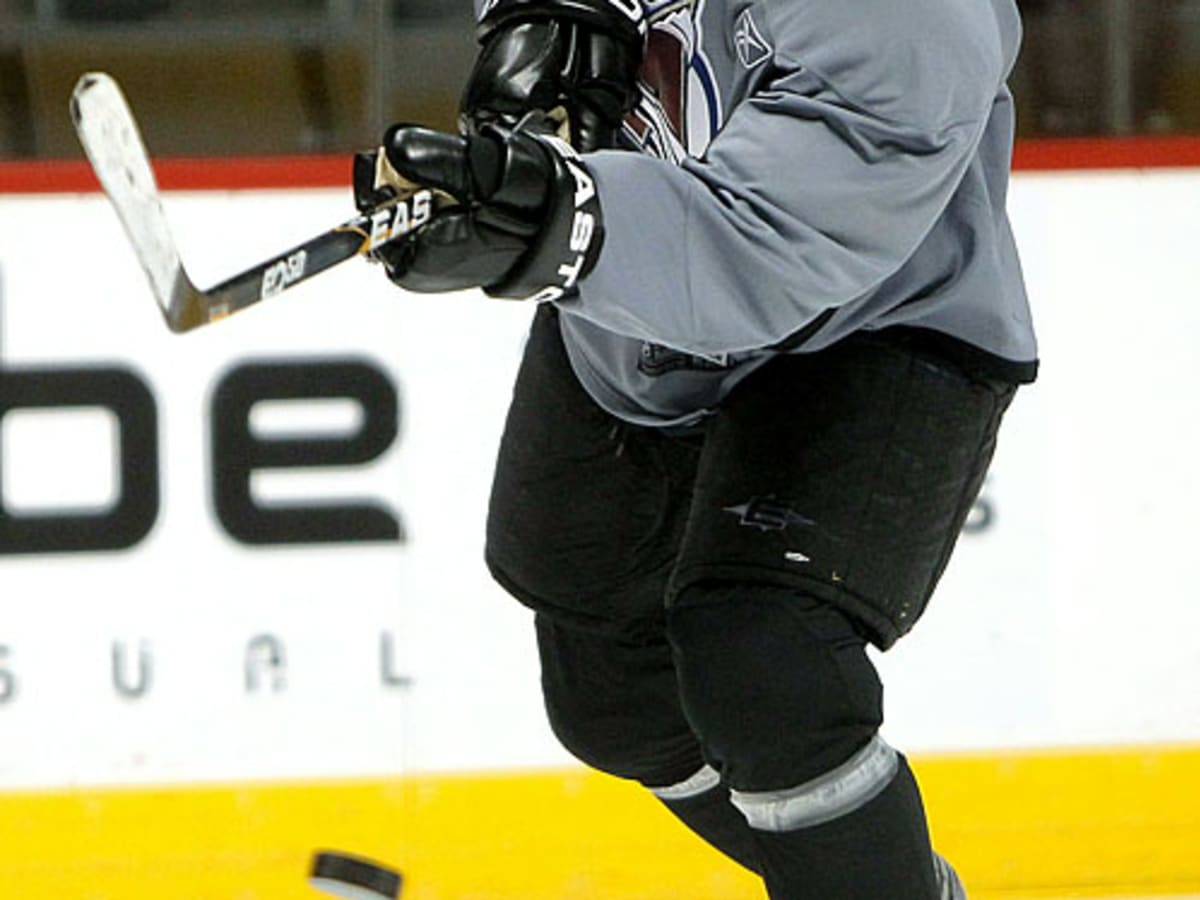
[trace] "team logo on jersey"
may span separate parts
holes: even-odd
[[[763,37],[751,14],[750,9],[746,9],[739,17],[735,25],[734,42],[738,59],[745,68],[752,69],[769,59],[772,54],[773,50]]]
[[[624,131],[626,139],[643,152],[677,163],[689,155],[700,155],[720,126],[722,115],[720,98],[710,63],[700,46],[698,17],[703,3],[667,3],[656,7],[639,74],[639,96],[634,109],[626,119]]]

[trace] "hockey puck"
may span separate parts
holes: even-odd
[[[367,859],[333,851],[320,851],[313,854],[310,868],[309,881],[312,886],[329,894],[349,900],[398,900],[402,879],[400,873]]]

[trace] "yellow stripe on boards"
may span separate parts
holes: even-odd
[[[1131,746],[1104,750],[1058,750],[917,758],[914,765],[926,799],[935,841],[963,874],[972,897],[1097,897],[1145,894],[1200,893],[1200,746],[1156,747]]]
[[[296,900],[321,896],[303,883],[309,853],[316,848],[353,851],[399,867],[405,876],[403,900],[522,900],[618,897],[715,899],[757,896],[754,881],[690,835],[639,788],[594,773],[558,772],[523,775],[441,776],[405,780],[178,788],[166,790],[90,790],[70,793],[7,795],[0,799],[0,898],[30,900],[164,900]]]
[[[425,775],[405,779],[0,793],[0,900],[315,900],[320,896],[304,883],[309,854],[320,847],[370,855],[403,870],[403,900],[749,900],[763,896],[755,880],[695,839],[640,788],[592,772]],[[936,843],[961,871],[972,899],[1096,896],[1200,891],[1200,747],[1134,748],[917,757],[912,761],[927,800]]]

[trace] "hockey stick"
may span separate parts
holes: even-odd
[[[391,203],[348,221],[202,291],[191,281],[181,259],[161,203],[157,183],[135,119],[116,81],[106,74],[95,72],[82,75],[72,94],[70,111],[80,142],[133,247],[169,328],[178,334],[208,324],[275,295],[352,257],[365,255],[386,241],[402,235],[426,222],[436,208],[451,201],[449,196],[414,186]]]

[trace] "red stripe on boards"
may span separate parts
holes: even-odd
[[[1139,136],[1135,137],[1094,139],[1074,138],[1052,139],[1032,139],[1017,142],[1014,153],[1014,169],[1020,171],[1092,170],[1200,167],[1200,136]]]
[[[160,187],[165,190],[226,190],[342,187],[350,190],[351,156],[282,156],[219,158],[162,158],[153,160],[153,168]],[[99,183],[86,161],[0,161],[0,193],[67,193],[99,191]]]
[[[350,187],[351,157],[347,156],[280,156],[220,158],[164,158],[154,160],[154,168],[160,187],[165,190],[225,190]],[[1014,155],[1015,171],[1060,171],[1200,167],[1200,136],[1128,137],[1124,138],[1077,138],[1019,140]],[[16,194],[93,192],[100,188],[87,162],[53,160],[49,161],[0,161],[0,193]]]

